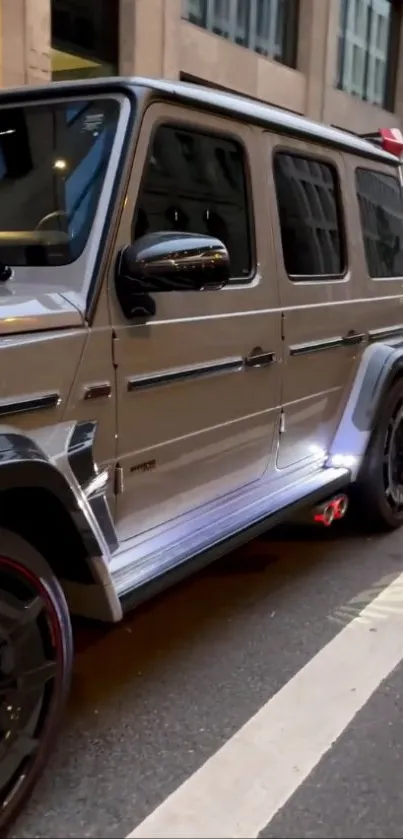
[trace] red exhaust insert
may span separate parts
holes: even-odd
[[[348,498],[345,494],[341,494],[315,507],[313,511],[313,521],[323,526],[328,527],[336,520],[342,519],[346,514],[348,507]]]

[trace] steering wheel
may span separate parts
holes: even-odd
[[[58,217],[62,218],[66,221],[64,232],[69,233],[68,229],[70,220],[70,217],[68,213],[64,211],[52,211],[44,216],[37,224],[35,228],[37,230],[41,230],[43,226],[50,222],[54,219]]]

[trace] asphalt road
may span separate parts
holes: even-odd
[[[82,625],[77,627],[77,653],[73,689],[65,726],[48,769],[24,813],[10,834],[15,837],[126,837],[173,794],[184,786],[204,764],[217,773],[216,756],[223,745],[237,741],[238,733],[280,691],[293,683],[314,659],[318,659],[318,690],[328,687],[320,682],[321,655],[369,604],[403,572],[403,532],[383,537],[364,538],[345,528],[331,531],[275,533],[234,554],[147,604],[113,629]],[[399,837],[403,835],[403,797],[400,790],[403,765],[403,665],[398,664],[346,723],[341,734],[274,815],[261,823],[261,837]],[[251,747],[241,741],[237,752],[245,786],[254,790],[259,779],[246,773]],[[228,768],[226,813],[240,804],[230,778],[237,766]],[[403,585],[394,592],[394,612],[403,612]],[[207,794],[197,805],[208,816],[213,803]],[[390,624],[388,633],[403,646],[397,626]],[[220,811],[216,811],[216,836],[221,836]],[[381,660],[383,636],[379,635],[377,656]],[[257,808],[265,814],[265,800],[262,796]],[[239,828],[230,835],[249,836]],[[251,812],[257,812],[252,794]],[[298,722],[299,705],[293,711]]]

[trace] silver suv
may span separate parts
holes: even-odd
[[[1,834],[27,796],[51,751],[68,691],[72,667],[71,612],[113,623],[141,600],[280,521],[304,516],[326,526],[345,515],[349,496],[371,524],[392,529],[403,523],[403,209],[399,162],[402,144],[395,131],[367,140],[252,101],[190,85],[160,81],[109,79],[1,92],[0,100],[0,381],[0,673],[2,746],[0,757]]]

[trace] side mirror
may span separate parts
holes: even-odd
[[[206,235],[177,232],[156,232],[141,237],[132,245],[126,246],[120,253],[118,260],[115,285],[118,298],[126,317],[147,316],[155,313],[155,303],[148,295],[159,292],[218,290],[227,284],[230,278],[230,263],[227,249],[220,240]]]

